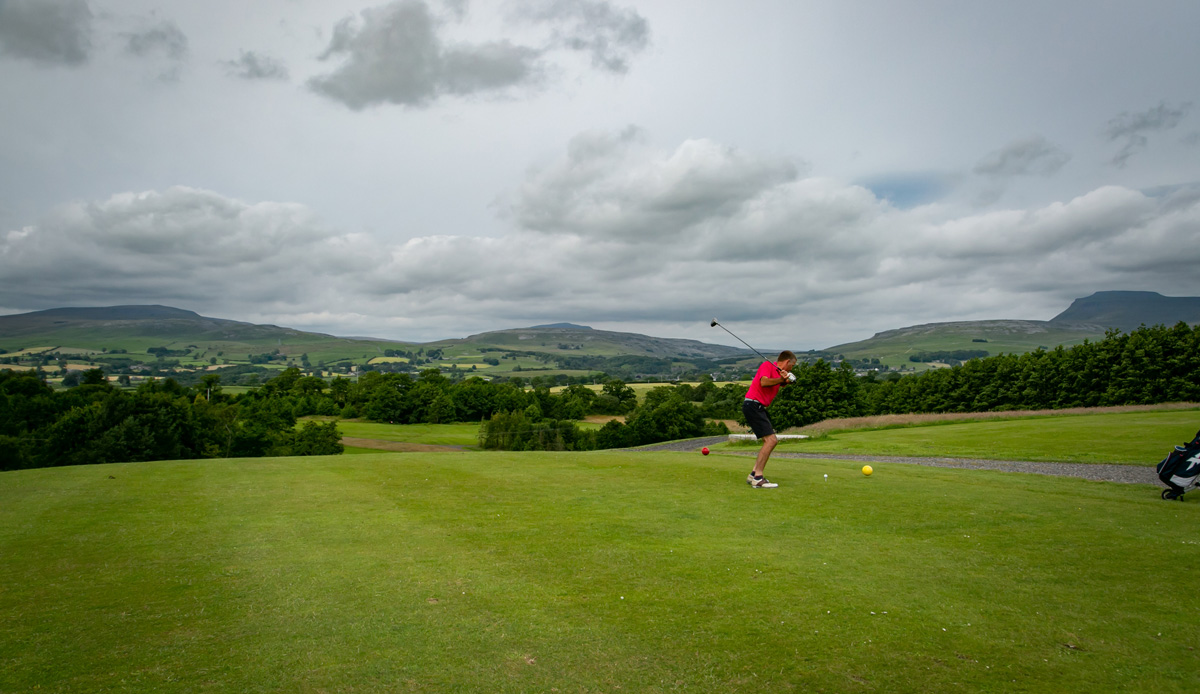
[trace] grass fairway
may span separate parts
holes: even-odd
[[[750,490],[744,483],[745,457],[633,452],[520,454],[466,452],[127,464],[0,473],[0,692],[269,692],[539,691],[621,692],[1196,691],[1200,684],[1200,623],[1195,610],[1196,567],[1200,565],[1200,503],[1164,503],[1152,487],[1013,474],[882,464],[866,479],[852,463],[773,460],[777,490]]]
[[[358,420],[338,420],[337,425],[342,436],[386,441],[438,445],[478,446],[479,423],[425,424],[399,425]]]
[[[1026,419],[997,420],[858,431],[837,432],[816,439],[782,442],[779,451],[910,456],[942,456],[1034,461],[1155,465],[1176,445],[1189,441],[1200,427],[1200,410],[1157,411],[1033,417]],[[757,448],[758,443],[721,445],[743,448]]]

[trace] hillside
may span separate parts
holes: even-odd
[[[1091,323],[1119,329],[1125,332],[1133,331],[1143,324],[1150,326],[1161,324],[1170,326],[1182,320],[1190,324],[1200,323],[1200,297],[1167,297],[1155,292],[1133,291],[1101,291],[1088,297],[1076,299],[1068,309],[1051,319],[1050,323]]]
[[[640,334],[598,330],[589,327],[569,324],[556,324],[536,327],[485,332],[462,339],[447,340],[430,343],[425,348],[449,348],[463,346],[485,347],[564,354],[581,353],[600,356],[632,355],[664,358],[683,357],[694,357],[714,360],[735,357],[745,357],[747,350],[693,340],[653,337]]]
[[[1071,346],[1087,340],[1095,341],[1104,338],[1106,327],[1096,324],[1019,320],[990,320],[923,324],[881,332],[866,340],[829,347],[827,351],[853,360],[876,359],[894,369],[902,367],[911,368],[927,362],[912,362],[910,357],[919,353],[966,351],[987,352],[986,356],[1030,352],[1040,347],[1050,349],[1060,345]]]
[[[177,351],[189,350],[193,353],[243,359],[253,354],[278,350],[281,355],[298,357],[308,353],[313,360],[367,358],[379,354],[378,348],[371,343],[270,325],[262,325],[203,316],[192,311],[158,305],[109,307],[61,308],[0,317],[0,349],[11,351],[34,348],[56,348],[61,352],[84,353],[123,350],[131,354],[146,354],[148,349],[159,347]]]

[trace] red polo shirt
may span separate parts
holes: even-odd
[[[761,377],[780,378],[780,373],[776,365],[770,362],[763,362],[759,367],[745,397],[759,402],[765,406],[769,406],[777,394],[782,384],[777,384],[773,386],[763,386],[760,382]]]

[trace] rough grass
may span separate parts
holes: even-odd
[[[838,431],[908,427],[948,423],[1049,416],[1064,416],[1086,414],[1118,414],[1122,413],[1200,409],[1200,403],[1184,403],[1086,408],[1076,408],[970,413],[927,413],[880,415],[826,420],[802,427],[793,427],[782,433],[818,436]]]
[[[0,692],[79,692],[703,691],[941,692],[1194,691],[1200,686],[1200,626],[1189,606],[1200,553],[1200,504],[1161,502],[1153,488],[1009,474],[879,464],[868,479],[853,465],[822,461],[773,461],[778,490],[749,490],[743,457],[611,452],[586,454],[456,453],[150,463],[0,473]]]

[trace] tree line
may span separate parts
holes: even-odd
[[[99,368],[84,372],[79,387],[55,391],[33,372],[0,371],[0,470],[55,466],[182,459],[339,454],[343,449],[336,423],[306,422],[298,428],[294,398],[280,396],[265,389],[233,397],[222,394],[216,375],[190,388],[170,379],[146,381],[132,391],[113,387]]]
[[[808,425],[828,418],[889,414],[1001,411],[1005,410],[1050,409],[1200,401],[1200,327],[1181,322],[1173,326],[1143,327],[1128,333],[1110,329],[1102,340],[1085,342],[1069,348],[1041,349],[1018,355],[1007,354],[973,359],[959,365],[902,377],[894,373],[880,380],[874,374],[858,378],[844,361],[838,367],[822,361],[798,367],[796,384],[782,390],[772,410],[772,422],[779,428]]]

